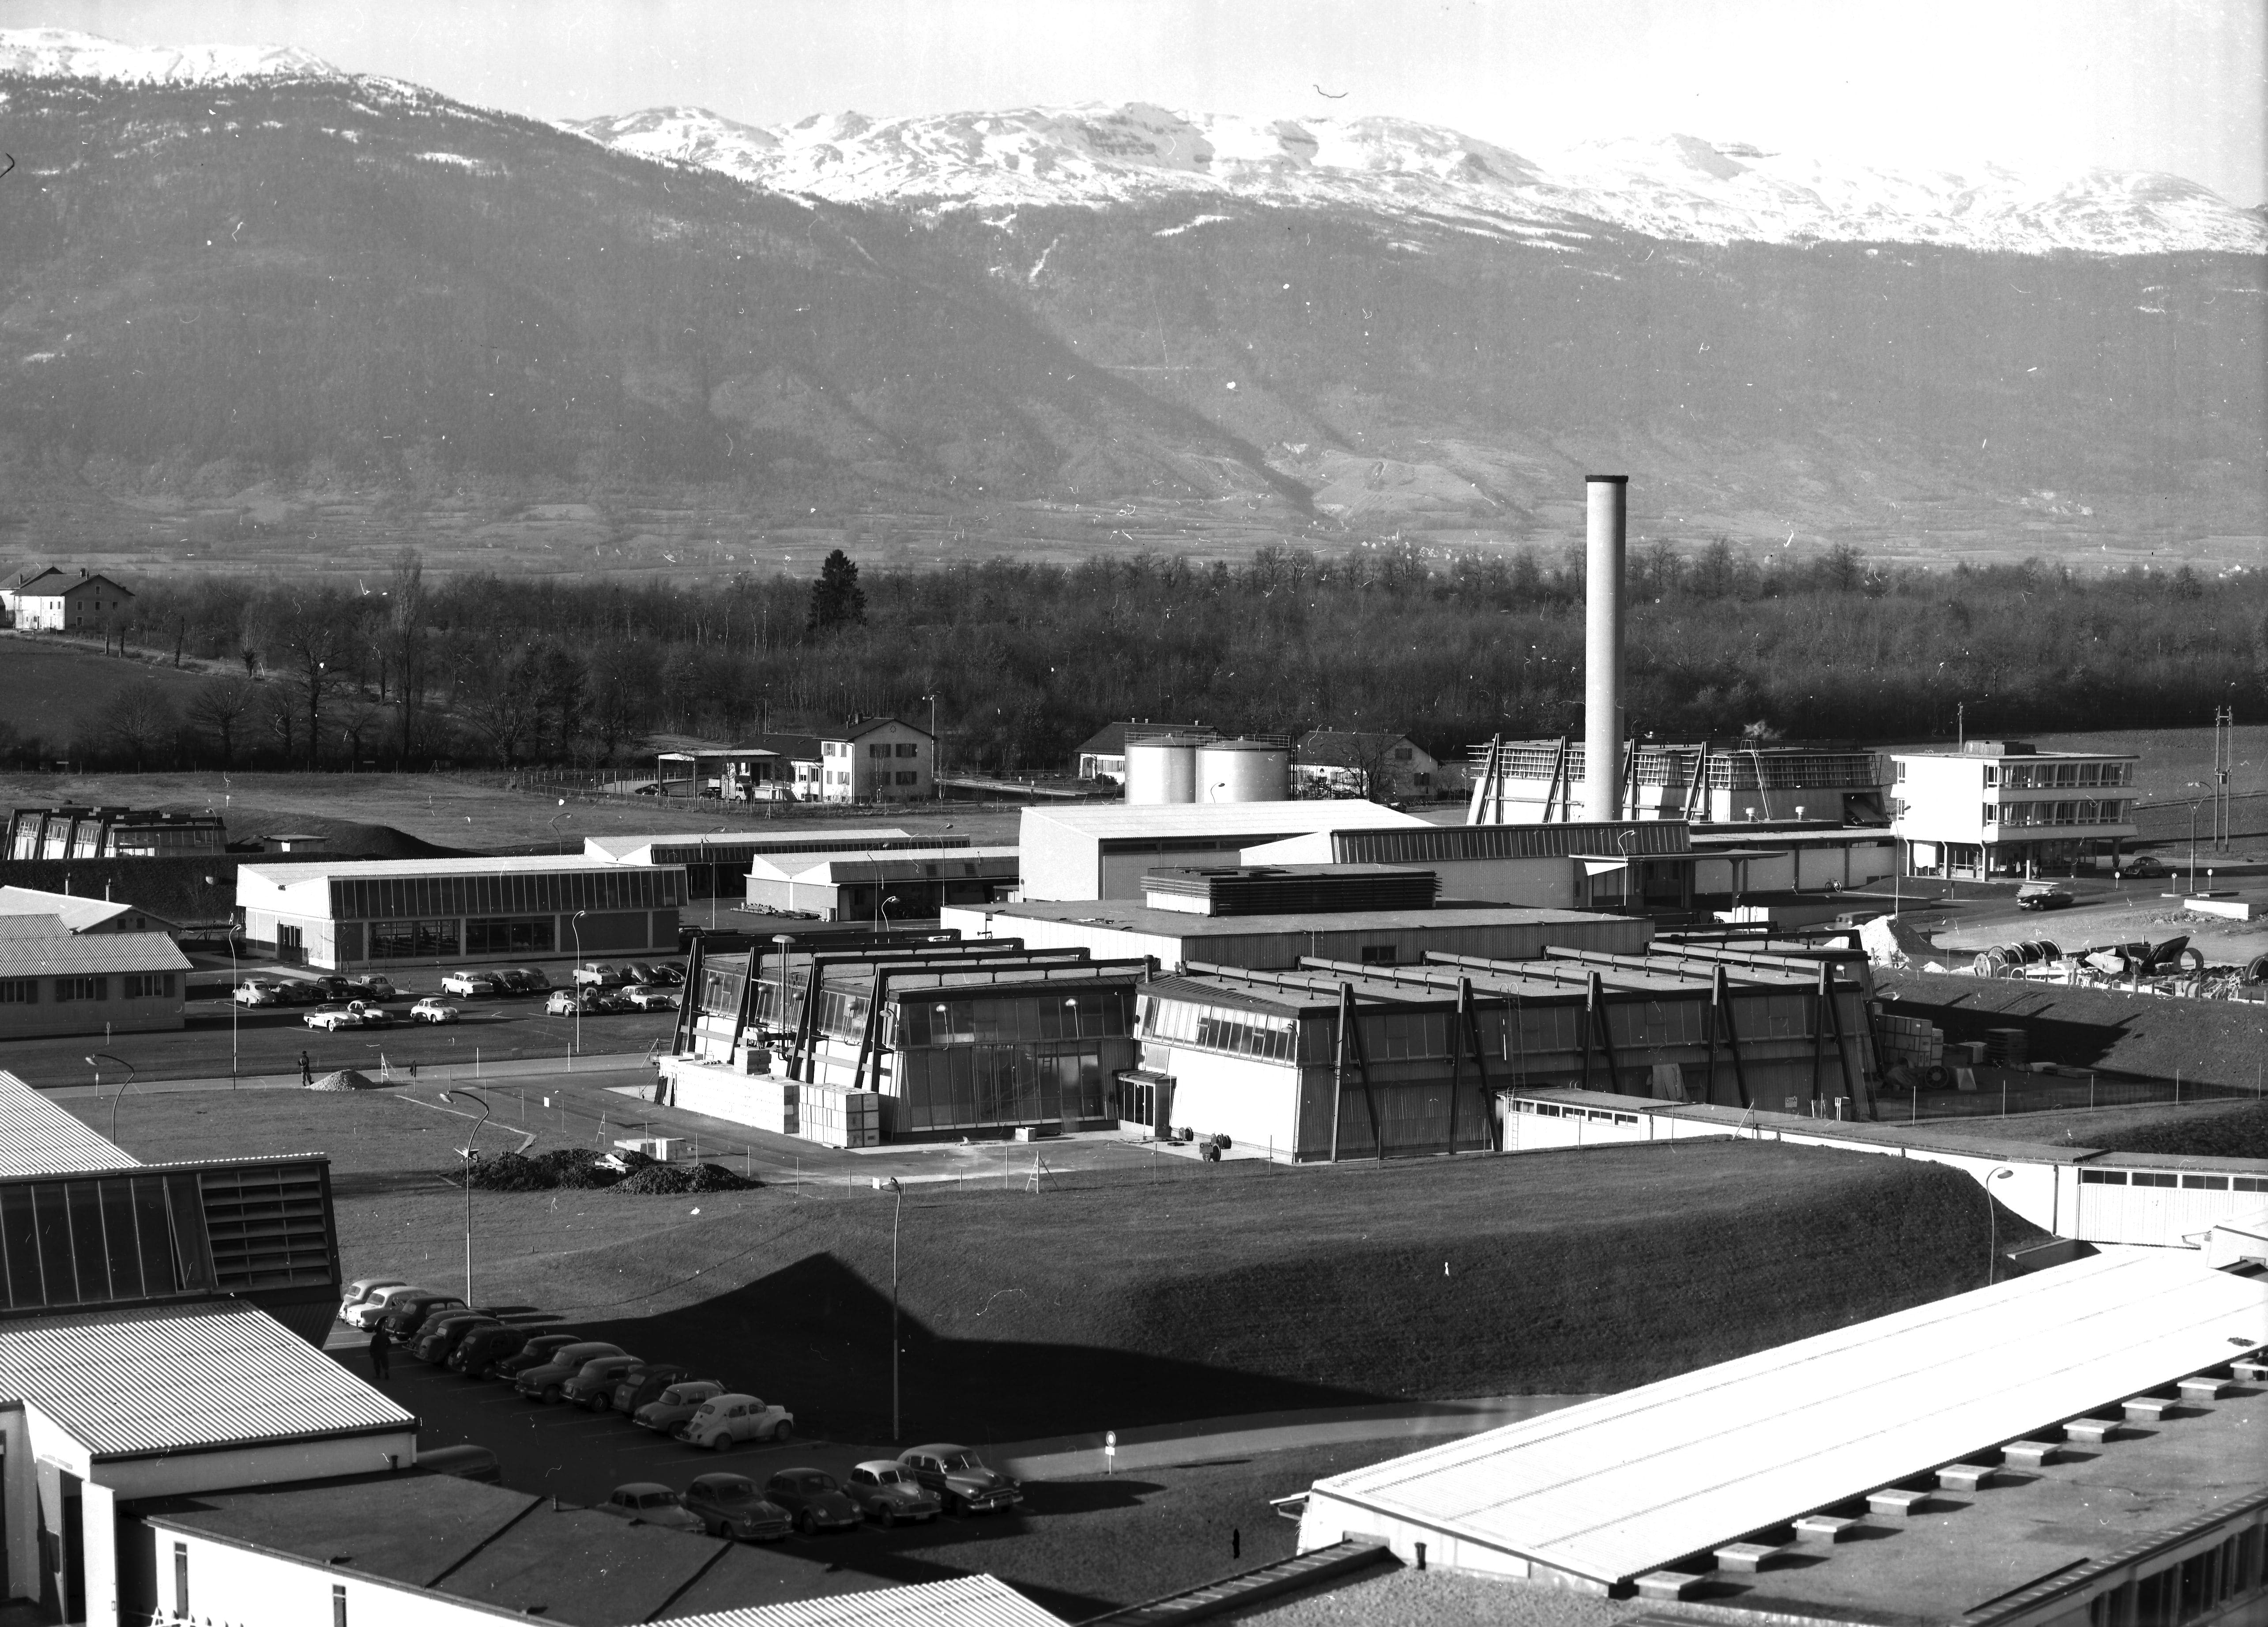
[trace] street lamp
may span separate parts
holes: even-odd
[[[583,1007],[583,989],[576,974],[571,973],[571,983],[574,1009],[573,1048],[576,1053],[580,1054],[580,1021]],[[579,922],[588,911],[578,910],[571,919],[571,931],[573,934],[576,946],[576,973],[579,973],[583,959],[579,939]]]
[[[899,1219],[902,1204],[902,1189],[899,1180],[894,1176],[886,1182],[894,1197],[891,1267],[891,1338],[892,1407],[891,1441],[895,1444],[901,1439],[900,1413],[898,1249]]]
[[[888,916],[888,909],[891,905],[902,902],[897,894],[891,894],[881,899],[878,906],[878,909],[883,929],[886,932],[893,929]]]
[[[241,1006],[237,998],[239,973],[236,938],[241,930],[240,924],[232,923],[225,938],[232,958],[232,1087],[235,1089],[239,1071],[239,1020]]]
[[[460,1098],[477,1103],[482,1108],[481,1117],[468,1133],[467,1145],[457,1150],[463,1160],[465,1273],[467,1280],[466,1304],[470,1307],[474,1299],[473,1240],[471,1203],[471,1172],[477,1155],[473,1145],[479,1130],[490,1118],[491,1109],[486,1101],[474,1092],[459,1090],[440,1092],[439,1101],[452,1104]]]
[[[107,1053],[95,1053],[85,1057],[86,1063],[96,1070],[96,1086],[99,1086],[99,1067],[102,1061],[112,1062],[128,1070],[128,1074],[114,1094],[109,1118],[108,1137],[114,1141],[115,1123],[119,1102],[125,1090],[133,1083],[136,1064]]]
[[[1991,1182],[2012,1177],[2015,1173],[2012,1167],[2002,1166],[1989,1173],[1984,1181],[1988,1208],[1988,1285],[1997,1279],[1997,1208],[1992,1195]]]

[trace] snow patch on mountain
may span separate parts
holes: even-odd
[[[210,83],[274,78],[344,78],[341,70],[300,48],[281,45],[136,46],[70,29],[0,30],[0,74],[133,83]]]
[[[1599,223],[1679,241],[1909,242],[2016,253],[2268,252],[2268,223],[2194,183],[2169,174],[2095,171],[2059,177],[2026,176],[1990,165],[1972,173],[1891,170],[1683,136],[1587,144],[1537,160],[1440,127],[1395,118],[1270,120],[1127,107],[1036,107],[886,120],[841,112],[766,128],[739,123],[698,107],[670,107],[571,123],[564,128],[627,152],[724,173],[754,185],[843,202],[988,210],[1233,198],[1279,207],[1357,209],[1404,217],[1428,217],[1550,242],[1580,223]]]

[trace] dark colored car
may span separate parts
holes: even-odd
[[[423,1325],[426,1319],[436,1311],[468,1308],[461,1299],[443,1293],[430,1292],[411,1297],[398,1303],[378,1321],[392,1336],[400,1342],[408,1342]]]
[[[2019,887],[2016,898],[2017,906],[2022,909],[2042,911],[2073,907],[2077,902],[2075,895],[2069,890],[2051,883],[2028,883]]]
[[[497,1318],[477,1312],[447,1314],[420,1331],[410,1351],[418,1359],[435,1365],[444,1364],[463,1338],[478,1328],[503,1325]]]
[[[548,1363],[559,1350],[583,1341],[581,1335],[573,1333],[551,1333],[529,1336],[518,1350],[509,1355],[495,1358],[490,1365],[490,1376],[514,1382],[520,1373],[541,1364]]]
[[[529,967],[512,968],[515,975],[525,983],[527,991],[533,993],[546,993],[551,987],[548,975],[541,968]]]
[[[458,1316],[479,1314],[459,1300],[451,1299],[430,1307],[401,1334],[401,1348],[415,1356],[418,1344],[447,1320]]]
[[[654,964],[653,968],[659,983],[667,987],[681,987],[685,981],[684,971],[674,963],[659,962]]]
[[[488,1376],[494,1365],[517,1355],[528,1343],[531,1336],[526,1329],[503,1323],[470,1329],[450,1352],[446,1366],[473,1377]]]
[[[708,1535],[747,1541],[767,1542],[784,1539],[793,1529],[793,1519],[786,1510],[766,1499],[747,1476],[728,1473],[712,1473],[696,1476],[681,1497],[682,1506],[702,1518]]]
[[[527,1367],[518,1373],[512,1381],[520,1394],[549,1403],[563,1399],[566,1385],[580,1373],[588,1363],[606,1358],[626,1355],[618,1347],[604,1342],[586,1341],[568,1344],[555,1350],[541,1364]]]
[[[774,1474],[765,1483],[763,1498],[789,1513],[797,1530],[807,1535],[827,1529],[845,1530],[858,1528],[862,1523],[862,1514],[833,1476],[814,1469],[797,1468]]]
[[[901,1454],[898,1461],[910,1470],[923,1486],[939,1494],[947,1513],[969,1513],[1007,1511],[1023,1499],[1019,1485],[983,1463],[977,1454],[963,1447],[947,1443],[934,1443],[913,1448]]]
[[[615,1386],[624,1374],[640,1364],[635,1357],[618,1352],[592,1358],[561,1386],[560,1399],[586,1410],[600,1411],[610,1410]]]
[[[640,985],[652,985],[657,982],[654,968],[647,963],[641,961],[627,961],[621,964],[624,981]]]
[[[615,1488],[607,1501],[597,1506],[597,1511],[638,1522],[688,1531],[703,1530],[706,1522],[682,1505],[678,1493],[658,1483],[634,1483]]]
[[[670,1386],[692,1377],[689,1369],[674,1364],[640,1363],[622,1373],[615,1381],[611,1396],[611,1410],[628,1416],[635,1416],[637,1409],[659,1398]]]

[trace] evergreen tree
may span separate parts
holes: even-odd
[[[863,624],[865,619],[865,595],[858,582],[858,567],[841,548],[831,551],[822,564],[821,575],[812,586],[807,626],[811,631],[824,633],[843,625]]]

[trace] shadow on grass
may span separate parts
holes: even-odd
[[[1033,1342],[965,1340],[936,1336],[909,1314],[900,1316],[899,1440],[944,1440],[976,1445],[1212,1417],[1361,1404],[1388,1398],[1373,1392],[1242,1373],[1183,1360],[1107,1349]],[[585,1324],[585,1333],[652,1360],[673,1361],[789,1401],[801,1432],[850,1439],[891,1439],[890,1299],[830,1253],[820,1253],[713,1299],[655,1315]]]

